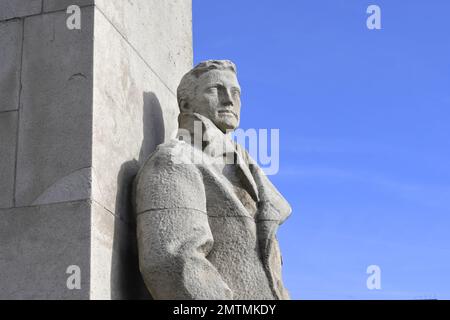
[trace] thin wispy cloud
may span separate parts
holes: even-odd
[[[337,179],[348,183],[352,183],[376,185],[381,189],[394,194],[402,198],[415,202],[419,202],[424,205],[432,207],[450,209],[450,184],[434,185],[407,182],[375,172],[368,172],[353,170],[324,167],[314,167],[298,166],[294,167],[282,167],[278,175],[281,177],[291,179],[302,179],[306,178],[311,179],[318,178],[327,179],[330,181]]]

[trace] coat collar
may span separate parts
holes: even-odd
[[[244,179],[243,183],[254,199],[258,202],[258,188],[251,172],[249,168],[249,164],[245,155],[236,143],[232,140],[228,134],[224,134],[211,120],[204,116],[197,113],[188,114],[182,113],[178,116],[179,128],[179,137],[186,133],[186,131],[190,133],[191,144],[196,148],[200,150],[215,160],[221,160],[226,164],[236,164],[241,172]],[[180,130],[185,130],[184,134]]]
[[[245,149],[238,144],[231,140],[231,138],[218,129],[212,121],[206,117],[197,113],[189,114],[181,113],[178,119],[180,128],[188,131],[191,136],[191,144],[213,158],[217,158],[226,156],[228,162],[228,159],[234,159],[242,173],[245,180],[244,184],[248,186],[247,189],[255,200],[267,203],[268,201],[278,212],[279,217],[260,217],[264,220],[277,220],[281,223],[285,221],[291,213],[291,208],[289,204],[265,175],[254,160],[249,156]],[[228,158],[228,156],[233,156],[234,158]]]
[[[229,136],[220,131],[212,121],[203,115],[196,113],[180,113],[178,118],[179,126],[179,136],[185,136],[186,132],[188,132],[190,136],[190,141],[193,146],[205,153],[209,156],[215,158],[235,152],[235,147],[233,142]]]

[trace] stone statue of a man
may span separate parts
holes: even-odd
[[[225,133],[238,127],[240,114],[240,88],[237,78],[235,65],[229,61],[209,60],[201,63],[183,77],[177,91],[180,112],[179,121],[179,137],[159,146],[142,167],[135,182],[137,229],[140,269],[147,287],[155,299],[290,299],[281,279],[281,257],[276,236],[277,227],[292,213],[290,206],[244,149]],[[218,161],[227,158],[235,161]],[[200,135],[200,143],[194,143]]]

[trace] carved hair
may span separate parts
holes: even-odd
[[[197,86],[197,79],[203,74],[209,71],[214,70],[229,70],[237,74],[237,70],[235,64],[228,60],[208,60],[200,63],[187,73],[183,77],[178,87],[177,92],[177,98],[179,107],[181,107],[181,101],[185,101],[189,103],[193,99],[192,95],[196,92]]]

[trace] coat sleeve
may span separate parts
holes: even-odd
[[[154,299],[232,299],[232,292],[219,273],[206,257],[212,249],[214,244],[206,210],[206,198],[202,176],[197,167],[192,164],[174,162],[172,155],[163,152],[159,152],[146,163],[137,179],[136,188],[137,224],[137,233],[140,269],[147,287]]]

